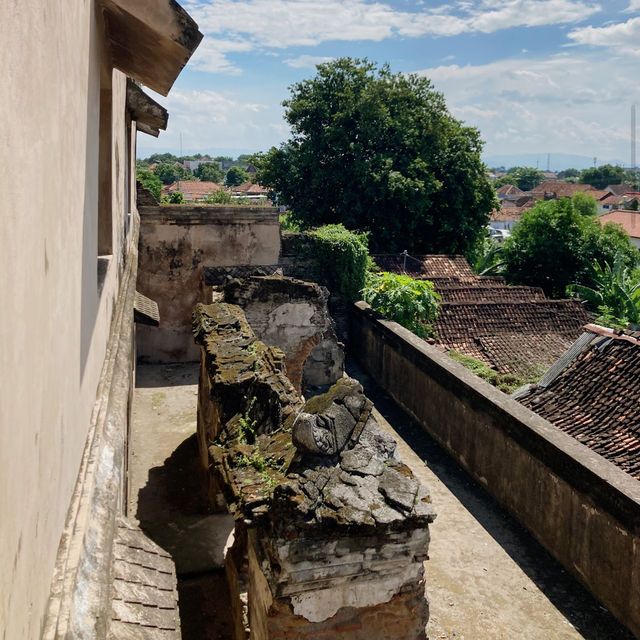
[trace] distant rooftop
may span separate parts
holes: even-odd
[[[550,374],[517,398],[521,403],[595,451],[616,464],[636,478],[640,479],[640,387],[638,380],[640,364],[640,332],[619,333],[594,325],[587,325],[587,330],[577,347],[561,358]]]

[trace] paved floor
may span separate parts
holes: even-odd
[[[600,640],[633,638],[613,618],[577,584],[530,536],[489,498],[457,465],[360,370],[351,363],[349,373],[363,382],[367,394],[375,402],[381,424],[398,438],[401,457],[431,491],[438,517],[432,527],[432,541],[426,570],[431,616],[427,630],[430,640],[445,638],[460,640],[569,640],[573,639]],[[230,640],[226,599],[222,592],[221,553],[232,524],[228,517],[208,514],[202,508],[201,491],[203,484],[195,439],[197,367],[193,365],[142,365],[138,366],[130,450],[129,515],[136,517],[152,538],[174,555],[181,576],[179,585],[185,638]]]

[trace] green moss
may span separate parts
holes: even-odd
[[[461,364],[477,376],[486,381],[505,393],[509,394],[525,384],[536,382],[541,376],[545,368],[542,364],[532,367],[532,372],[530,376],[524,377],[517,376],[513,374],[501,374],[490,367],[485,363],[475,358],[460,353],[452,349],[448,354],[452,359]]]

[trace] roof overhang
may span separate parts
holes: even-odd
[[[163,95],[167,95],[179,73],[185,65],[203,37],[196,23],[182,7],[174,0],[102,0],[107,44],[110,51],[113,66],[134,79]]]
[[[146,133],[155,137],[159,136],[159,130],[166,130],[168,119],[168,111],[149,96],[132,80],[128,78],[127,83],[127,107],[131,115],[132,119],[136,121],[136,126],[139,131]]]

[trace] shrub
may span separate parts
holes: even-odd
[[[431,336],[433,332],[431,324],[436,317],[440,295],[435,291],[432,283],[425,280],[417,280],[405,275],[394,274],[387,272],[369,274],[363,292],[363,299],[367,302],[376,310],[423,338]]]
[[[204,203],[209,204],[232,204],[232,198],[230,193],[222,189],[214,191],[206,196],[203,201]]]
[[[342,224],[324,226],[308,233],[313,240],[310,250],[313,258],[325,277],[329,288],[346,300],[350,302],[360,299],[360,293],[365,285],[367,270],[371,262],[368,252],[367,238],[365,234],[360,234],[348,231]]]

